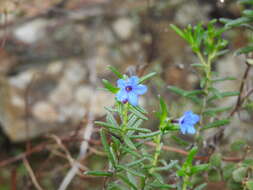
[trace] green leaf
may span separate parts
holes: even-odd
[[[107,68],[113,72],[117,77],[123,79],[124,77],[116,68],[112,66],[108,66]]]
[[[170,26],[178,35],[184,39],[186,39],[186,37],[184,31],[179,28],[175,25],[174,24],[170,24]]]
[[[213,182],[217,182],[222,180],[222,179],[221,175],[219,171],[215,169],[212,169],[208,171],[208,179]]]
[[[182,96],[186,95],[185,94],[185,90],[178,88],[174,86],[168,86],[168,89],[173,92]]]
[[[105,88],[114,94],[116,94],[118,92],[119,88],[116,87],[107,80],[106,79],[102,79],[102,83],[104,84]]]
[[[98,121],[93,122],[97,125],[103,126],[107,128],[117,130],[121,130],[121,128],[116,127],[111,124],[104,122]]]
[[[88,171],[83,173],[86,175],[88,175],[99,176],[109,177],[113,176],[113,173],[112,172],[102,171]]]
[[[107,139],[105,134],[105,130],[103,129],[100,130],[101,141],[105,151],[107,153],[108,157],[109,160],[114,168],[116,167],[115,158],[115,156],[111,154],[113,153],[111,152],[109,144],[107,143]]]
[[[217,120],[202,127],[200,130],[206,130],[207,129],[220,127],[226,125],[227,125],[231,122],[230,121],[229,119],[225,119],[221,120]]]
[[[128,147],[134,150],[136,150],[136,148],[134,144],[128,136],[124,135],[123,138],[124,141]]]
[[[206,68],[206,65],[197,63],[195,64],[191,64],[191,66],[196,67],[202,68],[202,69]]]
[[[236,53],[237,54],[247,54],[251,52],[253,52],[253,45],[251,44],[247,46],[239,49]]]
[[[139,84],[144,82],[145,81],[151,78],[156,75],[156,72],[151,72],[153,73],[150,73],[144,76],[139,79]]]
[[[117,174],[117,177],[121,179],[122,181],[135,190],[139,190],[138,189],[125,175],[121,174]]]
[[[152,131],[149,129],[143,128],[131,127],[127,127],[126,130],[131,130],[139,132],[148,133]],[[141,120],[140,119],[140,121],[141,121]]]
[[[145,178],[145,175],[141,173],[136,171],[136,170],[131,169],[128,167],[122,165],[118,165],[118,169],[119,168],[128,172],[135,176],[141,177]]]
[[[223,92],[219,93],[219,95],[216,94],[208,99],[209,102],[214,100],[217,99],[218,99],[231,96],[237,96],[241,93],[237,91],[232,91],[234,92]]]
[[[227,180],[231,178],[232,176],[232,174],[235,168],[236,167],[234,163],[228,163],[225,167],[224,166],[222,170],[223,172],[223,176],[225,180]]]
[[[253,190],[253,180],[250,180],[246,182],[246,186],[248,189],[249,190]]]
[[[202,184],[197,186],[194,190],[202,190],[208,185],[205,183]]]
[[[242,151],[246,145],[246,141],[244,140],[238,140],[234,142],[231,144],[231,150],[234,151],[238,151],[236,152],[241,151]]]
[[[134,161],[127,164],[125,165],[128,167],[133,167],[133,166],[141,164],[144,160],[146,160],[145,156],[144,158],[139,159]]]
[[[236,168],[238,169],[234,170],[232,175],[235,182],[239,182],[238,183],[243,181],[244,179],[247,175],[247,168],[245,167],[239,167],[241,168]]]
[[[155,183],[151,183],[150,186],[154,188],[151,189],[155,188],[156,190],[157,188],[162,189],[174,189],[175,187],[175,185],[163,184],[162,184],[158,182],[153,182]]]
[[[170,169],[175,167],[176,165],[177,167],[178,161],[179,160],[172,160],[170,163],[165,166],[161,167],[158,167],[154,168],[154,171],[169,171]]]
[[[191,175],[199,173],[204,171],[208,169],[209,168],[209,164],[201,164],[199,165],[193,166],[191,169]]]
[[[229,110],[233,107],[229,106],[228,107],[214,108],[206,109],[203,113],[204,115],[215,116],[216,114],[224,112]]]
[[[251,5],[249,4],[253,5],[253,1],[251,0],[239,0],[238,2],[241,4],[248,4]]]
[[[188,166],[192,165],[192,162],[194,158],[198,151],[198,148],[197,147],[193,147],[190,151],[188,155],[187,154],[187,158],[184,164]]]
[[[168,110],[167,106],[165,102],[162,98],[163,97],[159,97],[160,107],[161,112],[160,113],[160,121],[163,122],[165,121],[168,116]]]
[[[162,132],[158,131],[154,131],[156,132],[152,132],[147,134],[133,135],[129,137],[132,139],[137,139],[148,138],[156,136],[160,134]]]
[[[139,118],[144,120],[148,120],[148,118],[143,114],[135,107],[131,105],[129,105],[129,110]]]
[[[210,162],[209,160],[210,165],[214,167],[219,168],[221,167],[222,157],[220,153],[217,153],[213,154],[210,158]]]
[[[229,80],[236,80],[236,78],[234,77],[222,77],[224,78],[213,79],[212,82],[214,83],[221,82]]]
[[[225,27],[230,28],[231,27],[235,27],[239,26],[243,24],[251,21],[251,19],[245,17],[242,17],[232,20],[225,25]]]

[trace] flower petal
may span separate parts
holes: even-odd
[[[180,129],[182,133],[182,134],[186,134],[187,128],[188,127],[184,125],[180,125]]]
[[[119,90],[117,94],[116,95],[117,100],[123,102],[121,101],[125,101],[128,97],[128,95],[126,91],[124,90]]]
[[[129,82],[131,86],[137,86],[139,81],[139,78],[137,76],[133,76],[129,78]]]
[[[137,94],[136,94],[132,92],[128,93],[128,100],[131,105],[136,106],[138,105],[138,98]]]
[[[191,134],[195,134],[196,130],[193,126],[189,126],[187,129],[187,133]]]
[[[146,85],[139,85],[135,87],[134,87],[133,91],[135,91],[133,92],[139,95],[141,95],[147,92],[147,88],[148,89]]]
[[[120,80],[117,80],[117,87],[122,89],[126,87],[126,81],[122,79],[118,79]]]

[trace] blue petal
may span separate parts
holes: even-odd
[[[131,92],[129,93],[128,94],[128,100],[131,105],[136,106],[138,105],[138,97],[135,93]]]
[[[134,87],[133,91],[135,91],[133,92],[139,95],[141,95],[147,92],[147,86],[143,85],[139,85],[135,87]]]
[[[182,133],[182,134],[186,134],[187,128],[188,127],[184,125],[180,125],[180,129]]]
[[[193,126],[189,126],[187,129],[187,133],[191,134],[195,134],[196,130]]]
[[[133,76],[129,78],[129,82],[131,86],[137,86],[139,81],[139,78],[137,76]]]
[[[126,87],[126,81],[122,79],[118,79],[120,80],[117,80],[117,87],[122,89]]]
[[[123,102],[121,101],[125,101],[128,97],[128,95],[126,91],[124,90],[119,90],[117,94],[116,95],[117,100]]]

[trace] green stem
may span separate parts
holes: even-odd
[[[129,104],[127,103],[123,105],[123,121],[122,125],[123,123],[122,128],[123,134],[125,134],[127,126],[128,118],[128,114]]]
[[[187,186],[189,182],[189,177],[190,176],[186,175],[183,180],[183,185],[182,190],[187,190]]]
[[[156,136],[155,140],[154,140],[156,144],[156,147],[155,152],[153,156],[152,167],[150,170],[150,173],[153,173],[154,169],[157,165],[159,156],[161,152],[162,146],[161,140],[162,138],[162,133],[161,133],[157,136]]]

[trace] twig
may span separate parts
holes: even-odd
[[[187,156],[189,153],[187,151],[180,149],[172,147],[171,147],[164,145],[162,148],[162,150],[173,152],[174,152]],[[223,157],[222,160],[228,162],[239,162],[243,160],[243,158],[235,157]],[[195,159],[204,161],[208,161],[209,160],[209,156],[196,156]],[[154,147],[156,147],[156,144],[152,142],[145,142],[144,144]]]
[[[23,160],[24,165],[26,168],[30,176],[33,183],[37,190],[43,190],[41,186],[39,184],[30,165],[26,157],[24,157]]]
[[[87,140],[85,142],[84,140],[81,144],[78,158],[63,180],[58,190],[66,190],[69,185],[77,173],[79,169],[79,161],[83,159],[86,155],[87,151],[89,147],[89,143],[88,142],[90,139],[93,131],[93,127],[94,115],[91,110],[91,107],[95,104],[96,98],[96,94],[95,87],[97,75],[96,74],[96,63],[92,63],[90,69],[90,81],[93,86],[94,92],[91,99],[89,109],[90,107],[90,110],[88,116],[88,122],[86,127],[83,133],[83,138]]]

